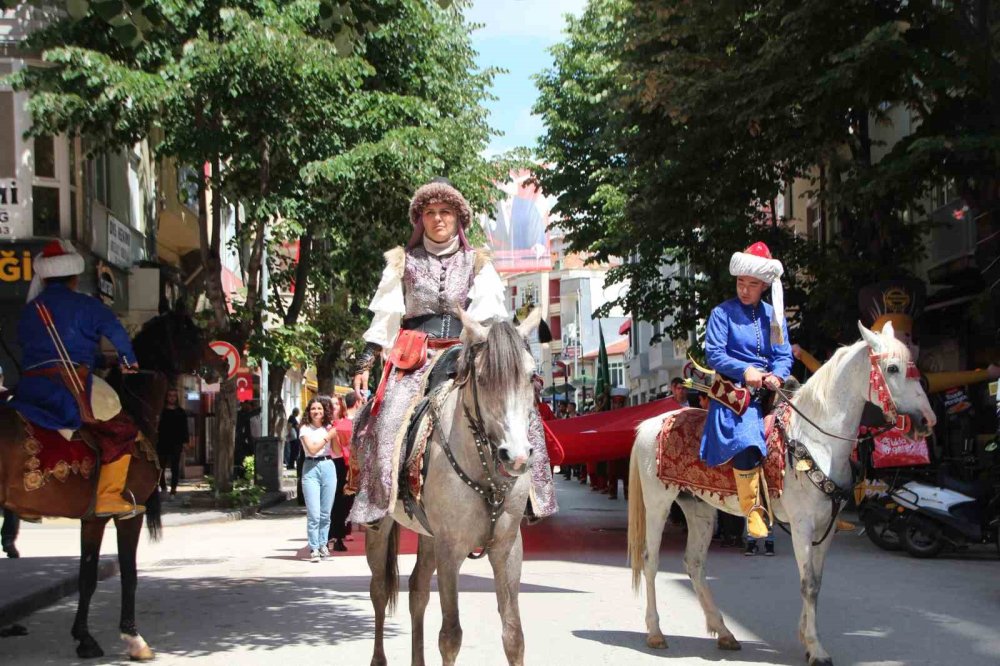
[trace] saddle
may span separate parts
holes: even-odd
[[[699,450],[707,412],[701,409],[684,408],[668,415],[664,420],[657,442],[656,466],[658,478],[666,484],[678,486],[685,490],[709,493],[720,497],[735,496],[737,492],[731,462],[710,468],[700,459]],[[779,429],[774,427],[775,419],[782,419],[784,423],[788,422],[791,412],[783,403],[768,417],[767,430],[767,455],[762,466],[769,496],[773,498],[781,496],[786,465],[785,444]]]
[[[425,462],[426,447],[435,427],[429,413],[431,401],[437,394],[450,388],[457,372],[462,345],[456,345],[443,351],[441,357],[430,371],[424,394],[414,409],[407,426],[403,442],[402,464],[399,473],[398,498],[402,501],[405,513],[411,518],[415,518],[430,533],[430,527],[420,499],[422,489],[427,473]]]

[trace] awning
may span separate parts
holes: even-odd
[[[621,335],[627,334],[631,330],[632,324],[632,318],[628,318],[619,328],[618,333]]]
[[[673,398],[666,398],[641,405],[546,422],[548,429],[560,444],[564,454],[562,464],[568,465],[611,460],[628,457],[631,452],[637,426],[645,420],[681,408]]]

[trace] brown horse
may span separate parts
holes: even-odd
[[[92,511],[98,475],[95,456],[89,451],[69,463],[60,462],[50,471],[41,470],[44,483],[28,482],[27,471],[38,469],[37,442],[29,441],[26,424],[14,410],[0,407],[0,504],[23,516],[69,517],[81,519],[81,558],[79,580],[79,604],[71,635],[78,642],[77,653],[80,658],[100,657],[105,654],[88,630],[89,604],[96,588],[100,548],[108,518],[94,518]],[[128,472],[126,494],[131,493],[137,502],[145,505],[150,539],[158,540],[161,528],[160,501],[157,487],[160,471],[155,449],[158,421],[166,390],[178,374],[199,371],[214,375],[221,360],[209,348],[201,330],[184,313],[169,312],[147,321],[133,342],[140,369],[139,374],[122,376],[116,369],[107,379],[121,396],[123,409],[138,425],[142,435]],[[138,632],[135,620],[135,595],[137,584],[136,556],[143,520],[142,515],[129,519],[115,519],[118,542],[118,556],[122,586],[120,630],[132,660],[149,660],[155,656]]]

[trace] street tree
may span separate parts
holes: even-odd
[[[43,57],[52,67],[27,69],[14,80],[18,87],[32,91],[30,106],[37,133],[68,132],[86,135],[93,150],[113,149],[149,138],[154,142],[158,156],[181,164],[208,165],[198,183],[201,216],[201,254],[211,330],[242,348],[258,333],[255,349],[276,361],[276,373],[315,352],[316,328],[299,317],[307,308],[317,243],[338,240],[346,247],[362,238],[361,228],[377,239],[383,218],[368,216],[365,206],[352,206],[362,190],[391,192],[390,199],[410,188],[401,183],[419,163],[436,164],[439,125],[448,128],[450,120],[425,99],[400,91],[379,89],[380,72],[362,57],[363,41],[353,41],[347,51],[320,15],[317,2],[207,1],[195,3],[157,2],[163,20],[134,45],[123,46],[98,16],[61,21],[30,37],[30,46],[44,51]],[[236,399],[234,381],[225,381],[217,404],[215,476],[220,490],[228,489],[231,479]],[[222,285],[222,219],[233,216],[246,292],[234,309]],[[294,282],[296,287],[289,300],[276,295],[265,303],[265,262],[272,262],[276,287]],[[379,16],[389,24],[417,4],[400,0]],[[298,241],[298,261],[281,266],[279,248]],[[260,338],[266,323],[277,324],[274,334]],[[342,190],[330,189],[339,177]],[[367,24],[369,34],[380,26]]]

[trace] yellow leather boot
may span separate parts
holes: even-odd
[[[97,495],[94,513],[99,517],[131,518],[144,512],[145,507],[126,500],[123,496],[131,458],[130,454],[125,454],[115,461],[101,465],[97,488]]]
[[[752,538],[764,538],[768,535],[767,512],[760,502],[759,488],[760,484],[760,467],[747,471],[734,469],[738,498],[741,509],[747,519],[747,533]]]

